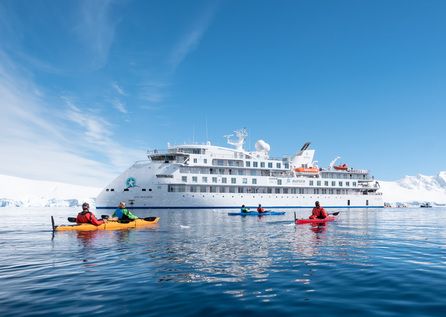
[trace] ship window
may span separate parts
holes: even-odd
[[[216,193],[217,191],[215,186],[210,186],[210,192],[212,193]]]
[[[229,187],[229,192],[231,193],[235,193],[235,187]]]
[[[329,186],[329,182],[328,181],[324,181],[324,186]]]
[[[336,182],[334,181],[332,181],[331,185],[334,186],[336,186]]]
[[[257,184],[257,179],[255,178],[252,179],[252,184]]]
[[[354,187],[356,186],[356,182],[354,182],[352,183]]]
[[[272,188],[270,187],[267,188],[267,193],[270,194],[272,193]]]
[[[366,206],[370,205],[369,204],[369,200],[366,200]]]
[[[281,163],[276,163],[276,168],[280,169],[281,167]]]
[[[129,189],[127,188],[125,188],[124,191],[129,191]]]
[[[261,168],[264,168],[265,166],[265,162],[261,162],[260,165]]]
[[[322,189],[322,194],[326,194],[327,192],[327,190],[326,189]]]
[[[218,173],[220,174],[224,174],[225,173],[225,169],[221,168],[220,168]]]
[[[221,193],[225,193],[226,191],[226,187],[222,186],[219,187],[219,192]]]
[[[309,181],[309,185],[312,186],[314,185],[314,181]]]
[[[340,188],[339,190],[338,188],[336,191],[336,194],[340,194],[341,192]]]
[[[212,181],[213,183],[217,183],[217,177],[212,177]]]
[[[278,185],[282,185],[282,180],[280,179],[278,179],[277,182]]]
[[[194,186],[190,186],[190,192],[196,192],[196,187]]]
[[[183,182],[187,182],[187,176],[182,176],[182,180]]]
[[[241,169],[239,170],[238,171],[238,175],[245,175],[245,171]]]
[[[114,189],[110,189],[110,191],[114,191]]]
[[[285,163],[284,166],[285,169],[289,169],[289,164],[287,163]]]
[[[232,184],[236,184],[236,178],[231,178],[231,182]]]
[[[207,177],[202,177],[202,181],[203,183],[207,183]]]
[[[317,181],[317,186],[321,186],[321,181]]]
[[[350,186],[350,182],[346,182],[346,185],[347,187]]]
[[[106,191],[109,191],[109,189],[106,189]]]
[[[276,194],[280,194],[280,188],[275,188],[275,192]]]
[[[193,176],[192,178],[192,182],[196,182],[195,183],[198,181],[198,177],[197,176]]]
[[[204,164],[207,164],[207,159],[205,159],[203,160]]]
[[[340,187],[344,186],[343,185],[343,182],[341,181],[338,182]]]
[[[150,189],[149,187],[149,191],[152,191],[151,187]]]
[[[253,167],[258,167],[258,162],[253,162]]]
[[[247,178],[243,178],[243,184],[247,184]]]
[[[250,161],[246,161],[245,165],[246,167],[250,167],[251,166],[251,162]]]
[[[142,188],[142,191],[146,191],[146,189],[144,188]]]
[[[193,163],[197,163],[198,159],[197,161],[197,158],[194,158],[193,161]]]
[[[205,193],[206,191],[206,186],[200,186],[200,192]]]
[[[225,177],[224,176],[221,180],[222,183],[225,184],[227,183],[227,178]]]
[[[272,168],[273,164],[274,163],[270,162],[268,164],[268,168]]]

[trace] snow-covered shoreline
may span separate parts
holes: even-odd
[[[81,205],[84,200],[94,205],[95,198],[101,190],[101,188],[82,186],[57,182],[33,180],[11,176],[0,175],[0,207],[72,207]]]
[[[95,199],[101,190],[101,188],[82,186],[57,182],[33,180],[10,176],[0,175],[0,207],[72,207],[81,205],[85,201],[89,202],[94,207]],[[419,174],[415,176],[407,176],[400,180],[396,181],[379,181],[384,201],[392,206],[404,205],[413,206],[419,206],[421,203],[428,202],[435,206],[446,206],[446,170],[435,176],[427,176]]]

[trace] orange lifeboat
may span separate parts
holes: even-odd
[[[295,168],[294,171],[300,173],[311,173],[316,174],[314,173],[319,173],[319,168],[315,167],[297,167],[299,168]]]
[[[348,165],[344,164],[336,166],[334,166],[334,169],[337,170],[346,171],[348,169]]]

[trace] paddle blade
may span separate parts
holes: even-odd
[[[69,217],[66,219],[70,222],[75,223],[76,222],[76,218],[74,217]]]
[[[333,212],[335,213],[331,213],[331,215],[335,216],[339,215],[340,212]]]
[[[145,217],[144,220],[147,221],[151,222],[156,221],[154,220],[158,217]]]
[[[110,217],[111,216],[105,215],[101,215],[101,219],[109,219]]]
[[[52,229],[54,233],[55,230],[55,222],[53,216],[51,216]]]

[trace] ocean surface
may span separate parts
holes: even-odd
[[[128,315],[161,316],[272,316],[420,316],[446,316],[446,208],[343,210],[336,221],[323,226],[293,225],[293,210],[282,216],[249,217],[229,216],[222,210],[173,210],[135,211],[141,216],[161,216],[159,224],[153,228],[138,230],[52,233],[50,215],[54,216],[57,224],[67,223],[66,217],[76,215],[76,209],[60,208],[0,208],[3,218],[0,230],[0,316],[90,316],[97,315],[118,316]],[[310,210],[297,210],[298,217],[307,217]]]

